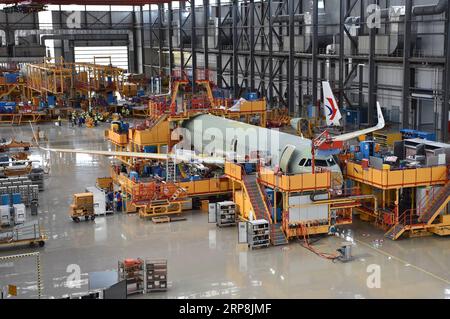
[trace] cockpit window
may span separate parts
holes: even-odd
[[[306,159],[302,159],[299,164],[299,166],[304,166],[304,165],[306,161]]]
[[[311,167],[312,162],[311,159],[308,159],[306,162],[305,167]]]
[[[333,166],[337,164],[336,163],[334,159],[334,157],[333,159],[332,157],[327,160],[329,166]]]
[[[322,160],[316,159],[315,162],[315,166],[320,167],[328,167],[327,161],[326,160]]]

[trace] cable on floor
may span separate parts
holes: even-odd
[[[300,228],[303,234],[303,237],[304,243],[300,245],[322,258],[333,261],[333,262],[338,259],[339,259],[340,256],[336,254],[325,253],[319,251],[313,247],[310,241],[308,232],[307,228],[304,224],[300,224]],[[313,242],[317,243],[320,239]],[[297,236],[299,240],[301,240],[299,237],[301,236]]]

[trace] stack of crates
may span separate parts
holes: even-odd
[[[30,205],[29,187],[30,186],[25,185],[21,185],[20,187],[19,185],[19,192],[21,196],[22,200],[23,203],[28,206]]]
[[[39,191],[39,186],[37,185],[30,185],[29,188],[29,193],[31,197],[31,199],[30,204],[33,201],[38,201]]]
[[[31,173],[29,174],[29,178],[31,181],[33,185],[37,185],[39,186],[39,190],[42,191],[44,190],[44,170],[41,168],[33,168]]]
[[[29,206],[38,201],[39,191],[39,185],[32,185],[32,181],[26,177],[11,177],[13,178],[0,179],[0,197],[7,194],[11,197],[14,194],[20,194],[15,197],[20,196],[21,202],[27,206]]]

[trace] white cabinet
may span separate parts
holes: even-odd
[[[0,206],[0,216],[1,226],[10,226],[11,222],[10,211],[10,206],[8,205],[2,205],[4,206]]]
[[[228,202],[222,202],[216,203],[216,223],[218,227],[231,226],[236,225],[236,205],[235,203],[231,201],[226,201]]]
[[[14,209],[14,213],[15,219],[14,217],[15,223],[16,225],[25,223],[26,219],[26,209],[25,204],[15,204],[14,206],[13,204]]]
[[[270,226],[268,220],[256,220],[247,222],[248,228],[247,234],[248,236],[248,244],[251,249],[257,248],[268,247],[270,244]]]

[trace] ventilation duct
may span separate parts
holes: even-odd
[[[14,32],[15,42],[16,46],[19,45],[19,39],[22,37],[26,37],[32,35],[36,35],[40,37],[40,44],[43,45],[42,36],[65,36],[69,37],[74,36],[79,36],[83,35],[88,36],[92,35],[93,36],[101,34],[106,35],[128,35],[129,47],[129,51],[134,51],[133,42],[133,32],[130,30],[94,30],[72,29],[59,29],[55,30],[17,30]]]
[[[6,38],[6,31],[4,30],[0,30],[0,36],[2,44],[2,46],[6,46],[7,45]]]
[[[432,5],[418,6],[413,7],[412,13],[415,17],[416,16],[437,15],[445,12],[448,6],[448,0],[440,0],[436,5]]]
[[[280,15],[273,18],[273,22],[278,23],[289,23],[289,15]],[[298,14],[294,15],[294,22],[301,22],[301,24],[304,20],[304,15],[302,14]]]

